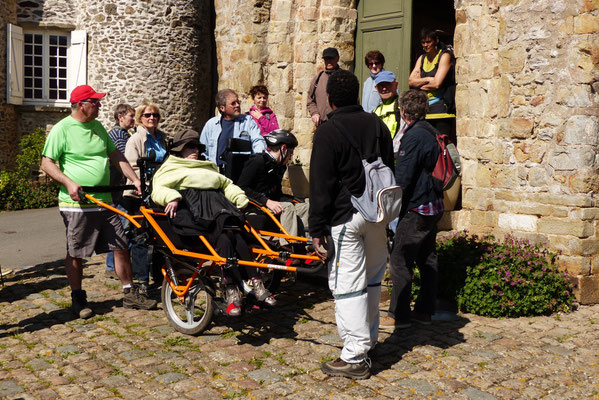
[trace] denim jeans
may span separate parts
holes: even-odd
[[[129,250],[131,258],[133,281],[147,284],[149,280],[149,271],[150,267],[148,261],[148,248],[145,244],[135,243],[130,240],[129,243]],[[114,270],[114,252],[109,252],[106,257],[106,270]],[[120,216],[123,227],[126,233],[132,228],[130,222],[124,217]],[[122,205],[117,203],[116,208],[127,213],[127,211]]]

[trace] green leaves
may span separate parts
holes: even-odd
[[[572,310],[574,301],[573,289],[567,275],[559,270],[557,263],[558,254],[549,251],[544,245],[536,244],[507,235],[501,243],[490,236],[480,237],[461,232],[439,240],[437,246],[439,265],[439,297],[451,300],[457,300],[458,307],[462,311],[490,317],[514,317],[550,314],[556,312],[567,312]]]
[[[42,182],[31,178],[32,173],[38,170],[40,165],[41,157],[46,138],[44,130],[40,128],[36,128],[33,133],[23,136],[20,142],[21,153],[16,158],[16,167],[12,170],[8,171],[6,170],[0,171],[0,210],[14,210],[34,208],[43,208],[57,205],[57,200],[58,184],[52,181]]]

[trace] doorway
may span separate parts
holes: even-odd
[[[385,55],[385,69],[393,72],[396,76],[401,90],[407,89],[407,83],[409,75],[409,63],[405,61],[410,59],[411,47],[411,18],[412,0],[360,0],[358,4],[358,20],[356,32],[356,47],[354,65],[356,75],[362,83],[369,77],[369,72],[364,63],[364,57],[367,52],[373,50],[378,50]]]
[[[385,69],[393,72],[397,78],[400,90],[408,90],[408,77],[418,57],[423,53],[420,43],[420,30],[425,27],[445,32],[442,38],[445,44],[453,44],[453,35],[455,27],[455,17],[454,0],[359,0],[357,6],[358,16],[355,45],[354,71],[360,82],[364,82],[368,77],[369,72],[364,63],[364,56],[368,51],[377,49],[385,55]]]

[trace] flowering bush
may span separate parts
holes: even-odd
[[[455,303],[459,293],[463,288],[465,284],[468,268],[479,264],[483,255],[493,244],[493,236],[488,236],[480,237],[476,235],[469,235],[467,231],[462,231],[440,238],[437,242],[438,268],[438,297],[445,300]]]
[[[458,243],[471,241],[474,245],[474,250],[468,253],[462,253],[466,267],[466,274],[463,288],[458,291],[457,302],[461,311],[492,317],[514,317],[539,315],[571,311],[574,303],[573,289],[566,273],[558,270],[557,260],[558,254],[549,251],[543,245],[535,244],[507,235],[502,243],[493,240],[489,236],[479,241],[474,235],[470,239],[459,236]],[[467,257],[481,252],[479,263],[469,261]],[[444,263],[440,254],[440,264]],[[443,282],[442,277],[439,282]]]

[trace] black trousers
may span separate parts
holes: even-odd
[[[437,263],[436,244],[437,224],[443,213],[433,216],[424,216],[409,210],[401,219],[398,224],[390,257],[390,276],[392,280],[392,286],[391,301],[389,309],[389,315],[399,321],[406,322],[410,320],[411,311],[410,307],[413,271],[415,263],[420,270],[421,284],[414,311],[430,315],[434,314],[437,290]]]
[[[220,256],[227,258],[235,257],[241,260],[251,260],[251,256],[250,251],[245,241],[240,233],[224,230],[217,239],[215,247]],[[222,266],[222,273],[225,284],[239,283],[243,280],[260,276],[256,267],[248,267],[236,266],[228,267]]]

